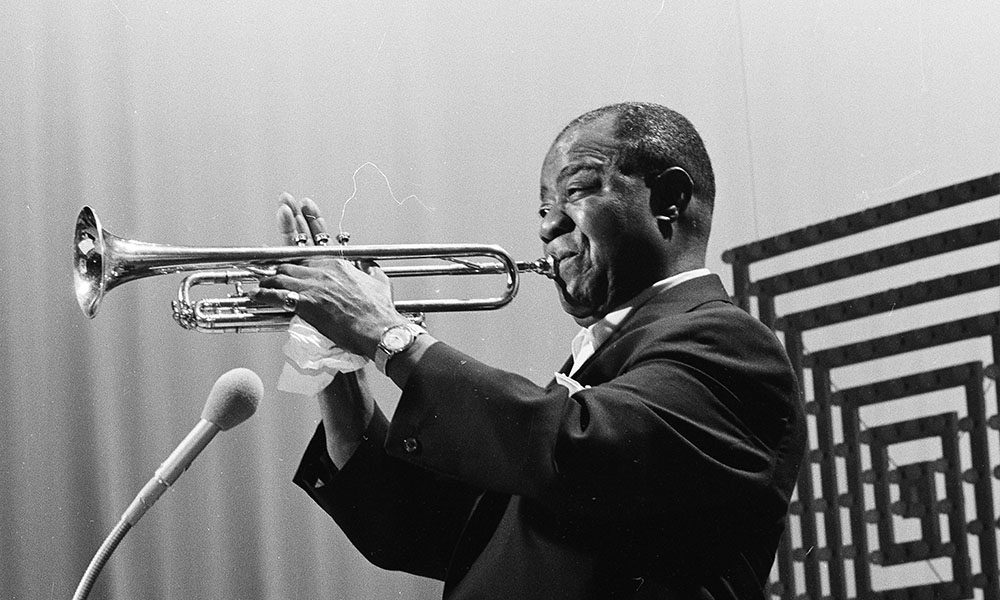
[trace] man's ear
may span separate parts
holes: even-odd
[[[650,209],[653,215],[657,219],[659,228],[664,237],[669,239],[672,233],[671,223],[677,220],[686,209],[690,201],[693,191],[693,181],[689,174],[681,167],[670,167],[654,177],[647,178],[646,183],[650,190]]]

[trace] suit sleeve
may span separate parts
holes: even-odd
[[[441,343],[431,347],[411,375],[389,429],[385,447],[389,455],[478,488],[525,496],[560,512],[624,523],[676,522],[678,514],[694,519],[703,514],[718,518],[720,511],[737,524],[743,506],[779,519],[784,512],[797,472],[803,429],[797,386],[783,350],[771,333],[741,310],[706,310],[688,314],[656,332],[641,329],[619,339],[601,354],[618,367],[605,382],[571,395],[559,384],[542,388],[521,377],[488,367]]]
[[[364,436],[362,443],[340,471],[334,466],[327,452],[323,425],[318,426],[293,481],[334,519],[358,550],[373,564],[386,569],[403,571],[444,581],[447,566],[462,528],[481,493],[455,480],[444,478],[386,455],[383,446],[388,424],[381,410],[377,410]]]

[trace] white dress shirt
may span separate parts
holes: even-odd
[[[634,309],[647,301],[657,294],[689,280],[712,274],[707,268],[700,268],[679,273],[656,282],[620,307],[610,312],[598,321],[580,330],[572,341],[571,348],[574,362],[569,375],[573,375],[582,364],[603,344]]]

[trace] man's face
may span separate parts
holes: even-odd
[[[581,324],[593,322],[664,276],[663,240],[649,207],[649,191],[640,177],[622,175],[616,165],[618,144],[614,136],[614,118],[607,117],[568,130],[553,144],[544,161],[541,176],[540,234],[545,254],[554,260],[557,284],[563,309]]]

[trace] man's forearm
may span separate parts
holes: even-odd
[[[374,399],[366,382],[364,371],[360,370],[352,373],[340,373],[334,379],[318,396],[320,411],[326,435],[328,453],[335,466],[339,469],[345,465],[362,441],[362,436],[374,415],[375,405]],[[437,341],[427,335],[421,335],[413,346],[391,359],[387,366],[387,373],[400,389],[404,387],[411,371],[429,346]]]
[[[339,469],[345,465],[362,441],[362,436],[374,414],[374,400],[365,380],[365,373],[361,370],[351,373],[340,373],[334,379],[318,396],[320,411],[326,435],[328,453],[335,466]]]

